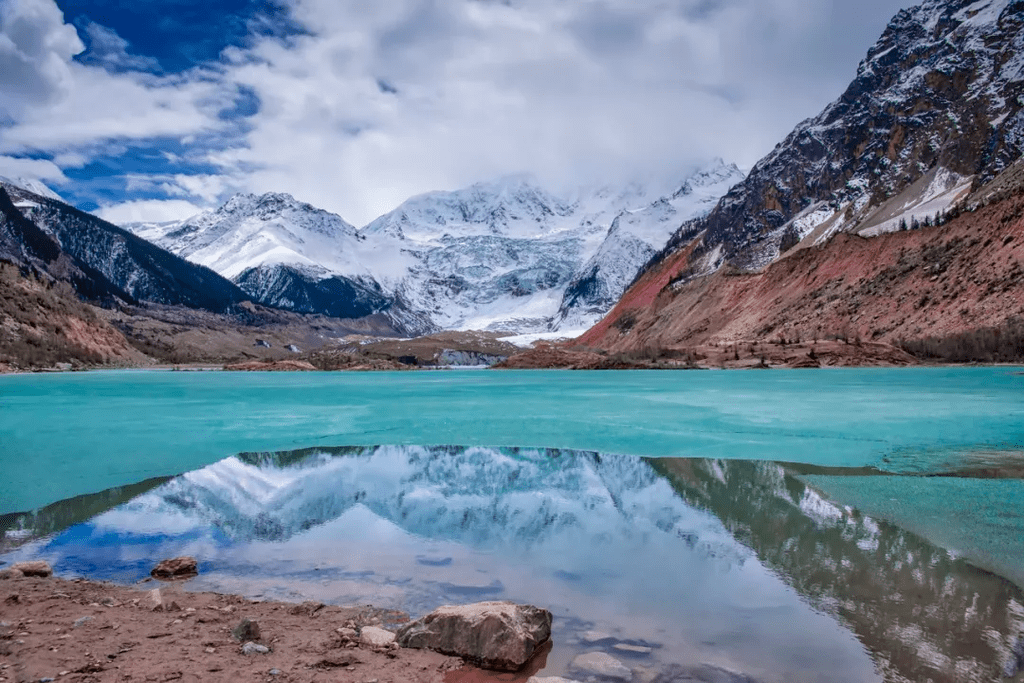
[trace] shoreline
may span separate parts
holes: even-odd
[[[392,630],[409,619],[404,613],[367,606],[338,606],[312,602],[254,601],[238,595],[187,591],[187,582],[166,582],[149,579],[133,586],[81,579],[22,577],[0,570],[0,682],[52,680],[74,682],[145,680],[168,681],[219,681],[258,680],[284,683],[303,682],[454,683],[524,683],[545,664],[543,653],[518,674],[500,674],[479,669],[459,659],[430,651],[377,645],[359,635],[364,626]],[[243,643],[231,633],[246,618],[258,624],[258,643],[268,649],[267,653],[242,654]]]

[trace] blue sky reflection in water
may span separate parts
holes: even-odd
[[[145,576],[155,559],[185,553],[202,558],[201,574],[191,587],[275,598],[375,604],[420,614],[439,604],[490,599],[527,601],[550,607],[556,616],[555,643],[545,674],[562,674],[576,652],[605,649],[635,666],[660,671],[673,664],[705,663],[750,674],[758,681],[877,681],[876,665],[916,680],[983,680],[1001,670],[1022,628],[1019,589],[910,533],[831,502],[803,484],[799,473],[768,462],[636,458],[575,451],[444,447],[390,446],[295,451],[230,458],[162,484],[62,531],[76,517],[75,507],[103,508],[97,500],[80,499],[21,520],[29,535],[50,532],[2,558],[48,558],[60,573],[129,581]],[[615,643],[653,647],[652,654],[632,658],[613,648]],[[612,636],[599,644],[581,643],[584,632],[597,630]]]

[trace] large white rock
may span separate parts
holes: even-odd
[[[618,660],[604,652],[591,652],[579,655],[572,661],[571,668],[604,677],[627,681],[632,680],[632,671]]]
[[[395,640],[395,634],[391,632],[381,628],[373,626],[365,626],[361,628],[360,637],[360,642],[371,647],[389,647]]]
[[[519,671],[531,659],[538,647],[550,638],[552,617],[548,610],[528,605],[517,605],[510,602],[483,602],[464,606],[444,606],[425,616],[402,627],[396,634],[398,643],[403,647],[431,649],[444,654],[461,657],[483,668],[505,671]]]

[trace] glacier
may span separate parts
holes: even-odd
[[[229,278],[260,303],[302,312],[348,317],[382,313],[394,320],[397,331],[411,336],[442,329],[504,331],[510,334],[552,333],[573,337],[605,315],[639,271],[683,222],[708,214],[720,197],[745,176],[736,166],[716,159],[710,166],[678,183],[634,182],[621,187],[588,187],[558,194],[545,189],[530,174],[511,175],[453,191],[436,191],[417,196],[359,229],[338,216],[280,193],[235,195],[219,208],[178,222],[128,224],[123,227],[169,251]]]

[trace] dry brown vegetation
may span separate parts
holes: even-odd
[[[52,367],[60,363],[78,367],[101,365],[136,365],[146,362],[146,357],[130,346],[124,336],[101,318],[94,307],[79,300],[69,284],[59,281],[45,280],[10,263],[0,262],[0,362],[12,369],[31,369]]]

